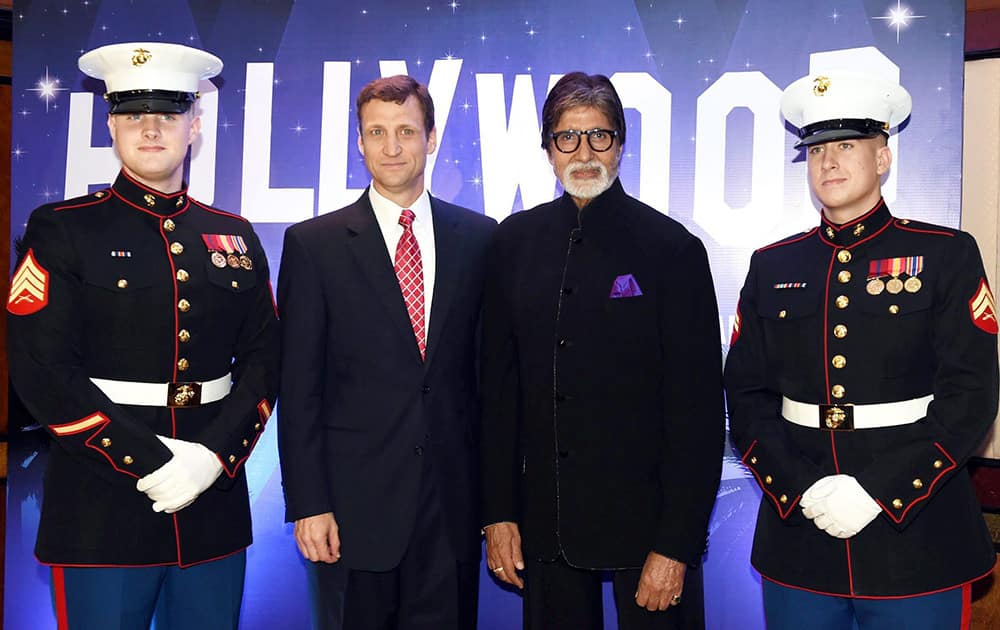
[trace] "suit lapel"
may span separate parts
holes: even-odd
[[[387,250],[385,240],[374,214],[366,189],[365,193],[350,209],[351,215],[347,224],[350,237],[347,242],[373,292],[385,308],[394,326],[403,336],[406,345],[410,347],[415,358],[419,361],[419,352],[414,336],[413,331],[392,262]]]
[[[452,208],[431,197],[430,201],[432,211],[436,254],[434,292],[433,296],[427,346],[426,363],[431,363],[442,336],[444,325],[453,300],[460,273],[460,262],[463,258],[464,241],[460,238],[458,216]]]

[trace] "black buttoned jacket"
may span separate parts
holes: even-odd
[[[35,553],[42,562],[62,565],[119,566],[177,564],[185,566],[237,552],[251,543],[251,524],[244,465],[271,412],[278,386],[278,326],[270,289],[266,257],[249,223],[242,218],[198,203],[183,190],[167,196],[121,174],[112,187],[83,197],[43,206],[32,212],[24,235],[22,265],[28,260],[47,277],[36,271],[33,290],[15,278],[8,304],[8,347],[11,380],[30,413],[51,433],[53,446],[45,478],[42,510]],[[201,443],[218,455],[224,469],[221,477],[192,504],[173,515],[153,512],[151,499],[136,489],[136,480],[156,470],[172,457],[156,434]],[[186,408],[114,404],[89,378],[162,383],[212,380],[232,371],[233,391],[221,401]],[[204,235],[242,236],[250,268],[213,265]],[[48,300],[42,309],[24,315],[24,300],[41,300]]]
[[[592,568],[640,567],[651,550],[685,562],[698,563],[705,547],[708,520],[720,478],[723,429],[720,344],[716,301],[706,253],[702,243],[675,221],[627,195],[618,181],[579,211],[569,195],[505,219],[491,246],[484,311],[483,522],[517,521],[529,558],[553,558],[562,553],[571,565]]]
[[[732,436],[763,490],[752,557],[753,564],[766,578],[792,586],[839,596],[884,597],[915,595],[960,585],[991,571],[995,555],[964,465],[995,418],[998,392],[996,318],[979,253],[972,236],[954,229],[893,218],[882,201],[871,211],[842,227],[828,223],[758,250],[752,257],[725,372]],[[833,538],[804,517],[799,503],[802,493],[819,478],[840,473],[854,476],[884,511],[857,535],[847,540]],[[792,424],[781,417],[781,396],[803,403],[857,405],[902,401],[934,395],[926,416],[906,425],[843,431],[808,427]],[[923,256],[918,290],[889,289],[891,259]],[[878,279],[885,285],[868,293],[868,282]],[[910,276],[897,270],[899,282]]]

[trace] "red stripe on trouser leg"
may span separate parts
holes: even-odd
[[[63,568],[54,565],[51,569],[52,574],[53,596],[58,630],[68,630],[69,626],[68,621],[64,575]]]

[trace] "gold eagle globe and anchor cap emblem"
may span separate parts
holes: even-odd
[[[134,50],[131,59],[132,65],[137,67],[145,64],[152,58],[152,54],[150,51],[140,47]]]

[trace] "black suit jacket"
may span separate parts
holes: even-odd
[[[486,247],[496,223],[490,218],[436,199],[431,199],[436,251],[435,281],[425,361],[421,360],[393,266],[366,191],[353,205],[296,225],[286,230],[278,287],[279,311],[283,317],[284,365],[280,394],[279,447],[288,521],[332,511],[340,528],[342,561],[348,568],[379,571],[394,568],[402,557],[420,506],[417,502],[424,472],[430,470],[441,497],[450,537],[460,560],[475,560],[480,553],[477,511],[479,401],[477,379],[478,336]]]
[[[650,549],[684,562],[697,563],[704,551],[708,522],[720,478],[724,425],[720,343],[716,303],[706,252],[701,242],[678,223],[625,194],[619,181],[579,212],[569,195],[506,219],[497,230],[489,261],[484,313],[483,522],[517,521],[523,535],[525,553],[533,559],[563,555],[571,565],[592,568],[641,567]]]

